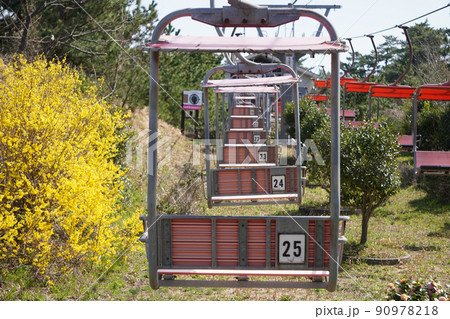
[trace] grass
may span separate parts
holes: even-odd
[[[206,288],[164,288],[154,291],[149,287],[145,252],[143,246],[125,259],[120,259],[101,277],[102,270],[84,271],[65,276],[53,285],[35,283],[23,268],[6,276],[0,289],[0,299],[5,300],[232,300],[384,300],[387,284],[403,278],[412,279],[435,279],[443,283],[450,283],[449,260],[450,207],[441,205],[427,199],[427,195],[413,186],[402,190],[386,205],[376,211],[370,222],[368,245],[351,250],[358,246],[361,220],[360,216],[353,215],[348,225],[346,235],[350,239],[345,251],[361,257],[399,257],[407,254],[411,255],[411,262],[392,266],[372,265],[352,260],[345,261],[340,272],[338,290],[332,293],[320,290],[264,289]],[[257,207],[246,207],[247,213],[260,214],[286,214],[281,207]],[[226,208],[220,207],[215,213],[226,214]]]
[[[276,300],[280,301],[301,300],[384,300],[388,283],[404,278],[413,280],[422,279],[435,279],[444,284],[450,284],[450,240],[450,205],[445,205],[431,199],[424,191],[413,185],[404,186],[389,202],[375,211],[369,223],[368,243],[361,247],[359,243],[362,216],[352,215],[347,227],[346,236],[349,240],[345,247],[345,254],[360,257],[401,257],[408,254],[412,257],[410,262],[391,266],[379,265],[369,265],[362,261],[348,259],[343,262],[339,277],[337,291],[331,293],[325,290],[206,288],[164,288],[154,291],[149,287],[147,262],[143,243],[135,242],[140,246],[138,250],[118,259],[110,269],[95,267],[87,269],[78,269],[73,273],[62,277],[52,284],[35,281],[25,268],[20,268],[13,272],[0,271],[0,300],[159,300],[163,301],[188,300],[228,300],[235,301],[258,300]],[[293,205],[285,205],[233,207],[218,207],[211,210],[206,210],[206,204],[204,200],[197,204],[209,215],[299,215],[298,209]],[[144,176],[135,174],[130,183],[130,191],[128,195],[129,210],[145,206],[145,182],[141,181]],[[324,207],[327,202],[327,193],[319,188],[308,188],[304,201],[304,206],[313,207]],[[164,174],[164,187],[170,187],[170,180],[177,178],[177,170],[169,169],[166,165],[160,168]],[[177,147],[190,145],[188,139],[180,138]],[[403,154],[402,163],[410,163],[410,158]],[[184,153],[180,160],[187,158]]]

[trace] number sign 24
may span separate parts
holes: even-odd
[[[279,263],[287,264],[300,264],[305,262],[305,234],[279,234],[279,245],[278,249]]]
[[[286,179],[285,175],[279,175],[277,176],[273,175],[271,176],[272,184],[272,191],[285,191],[286,189]]]

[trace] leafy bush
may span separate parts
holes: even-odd
[[[137,216],[119,222],[120,178],[124,173],[113,161],[121,137],[117,132],[123,124],[123,116],[102,100],[96,93],[97,88],[86,82],[76,71],[72,70],[62,62],[48,62],[41,57],[29,64],[24,58],[19,57],[7,64],[0,60],[0,103],[2,107],[0,122],[0,268],[5,270],[27,265],[37,277],[44,275],[48,278],[70,271],[77,265],[108,263],[108,256],[112,256],[123,245],[127,245],[135,240],[136,228],[139,224]]]
[[[361,209],[363,218],[360,244],[367,243],[368,223],[374,210],[386,202],[388,198],[396,193],[400,186],[400,177],[397,158],[399,146],[395,135],[387,126],[380,124],[378,128],[374,128],[370,123],[355,129],[348,129],[341,124],[341,200],[344,205]],[[313,161],[309,166],[310,172],[309,177],[322,185],[329,184],[331,164],[331,135],[329,126],[316,131],[313,137],[326,165],[319,165]]]
[[[386,300],[405,301],[443,301],[450,300],[450,293],[444,289],[440,283],[434,280],[425,281],[421,280],[417,281],[413,281],[405,279],[400,280],[402,281],[396,281],[394,284],[389,282],[388,286]]]
[[[301,138],[303,142],[307,139],[311,139],[315,131],[323,127],[326,127],[330,125],[330,117],[326,111],[325,107],[317,105],[315,101],[311,98],[304,98],[299,101],[299,111],[301,131]],[[288,102],[285,112],[284,111],[283,116],[288,126],[287,132],[291,137],[295,138],[295,127],[294,104],[293,102]]]

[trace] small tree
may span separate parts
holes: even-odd
[[[362,210],[362,227],[360,244],[366,244],[368,237],[368,228],[369,220],[374,210],[386,202],[388,198],[395,194],[400,186],[400,177],[398,165],[396,158],[398,154],[398,143],[395,135],[387,126],[381,125],[377,129],[369,124],[356,129],[348,129],[341,125],[341,200],[344,205]],[[325,162],[324,167],[311,162],[310,178],[318,180],[322,184],[329,182],[330,174],[330,127],[317,130],[313,137]]]
[[[307,139],[311,139],[315,131],[323,127],[329,127],[330,123],[330,117],[326,111],[325,107],[316,104],[316,102],[311,98],[302,98],[299,103],[299,111],[301,131],[301,140],[304,141]],[[285,113],[284,111],[283,116],[288,126],[287,132],[290,136],[295,137],[295,126],[294,103],[288,101]]]

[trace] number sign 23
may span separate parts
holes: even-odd
[[[305,234],[279,234],[279,245],[278,249],[279,263],[288,264],[300,264],[305,262],[305,244],[306,240],[305,238]]]

